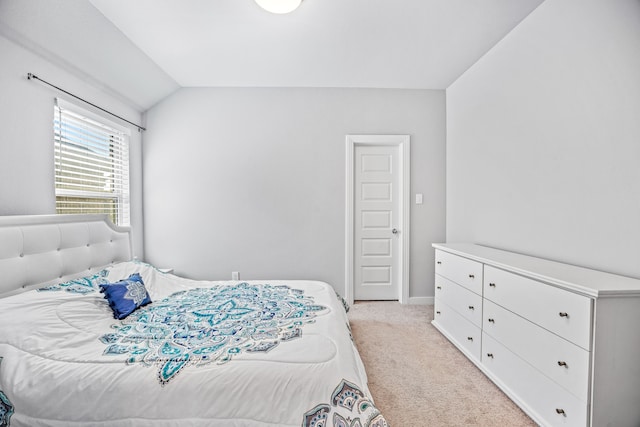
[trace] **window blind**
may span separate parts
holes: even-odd
[[[107,214],[115,224],[126,226],[130,225],[129,172],[129,142],[128,133],[119,129],[106,120],[100,120],[78,108],[69,108],[56,101],[54,108],[54,148],[56,211],[62,214]]]

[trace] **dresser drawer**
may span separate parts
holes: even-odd
[[[488,334],[517,355],[584,402],[588,402],[589,392],[589,369],[590,353],[576,345],[532,323],[489,301],[485,301],[483,309],[483,331]]]
[[[479,327],[482,327],[482,297],[451,281],[436,274],[435,277],[435,298],[439,299],[455,310],[464,317]]]
[[[433,324],[449,339],[468,356],[479,362],[481,349],[481,329],[477,326],[470,322],[445,303],[436,298],[434,306],[434,319]]]
[[[435,269],[436,273],[468,289],[477,294],[482,295],[483,271],[483,264],[475,261],[445,252],[440,250],[435,250],[435,257],[436,262]]]
[[[591,313],[592,303],[591,299],[571,292],[489,266],[485,266],[484,277],[484,297],[511,311],[572,342],[586,350],[590,350],[591,334]]]
[[[529,364],[507,349],[487,334],[483,332],[482,366],[497,379],[498,385],[505,386],[505,391],[513,398],[538,422],[544,425],[555,426],[586,426],[588,418],[588,405],[580,400],[538,371]]]

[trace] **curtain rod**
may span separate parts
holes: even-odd
[[[103,108],[100,107],[86,100],[63,89],[46,81],[31,73],[27,73],[27,79],[30,80],[34,79],[40,81],[64,93],[77,99],[98,109],[130,124],[138,128],[138,131],[146,131],[146,128],[130,121]]]

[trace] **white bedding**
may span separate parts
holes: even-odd
[[[252,426],[386,426],[386,422],[372,403],[363,366],[350,336],[348,322],[341,300],[328,284],[311,281],[211,282],[194,281],[163,273],[146,264],[126,261],[107,269],[106,279],[112,283],[139,271],[154,303],[139,309],[123,321],[115,320],[106,301],[98,291],[77,285],[23,293],[0,300],[0,426],[161,426],[165,425],[245,427]],[[168,297],[179,291],[186,291],[176,296]]]

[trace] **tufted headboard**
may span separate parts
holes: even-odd
[[[23,289],[52,284],[93,273],[115,262],[126,261],[132,258],[130,229],[114,226],[106,215],[38,215],[36,216],[0,216],[0,297],[18,292]]]

